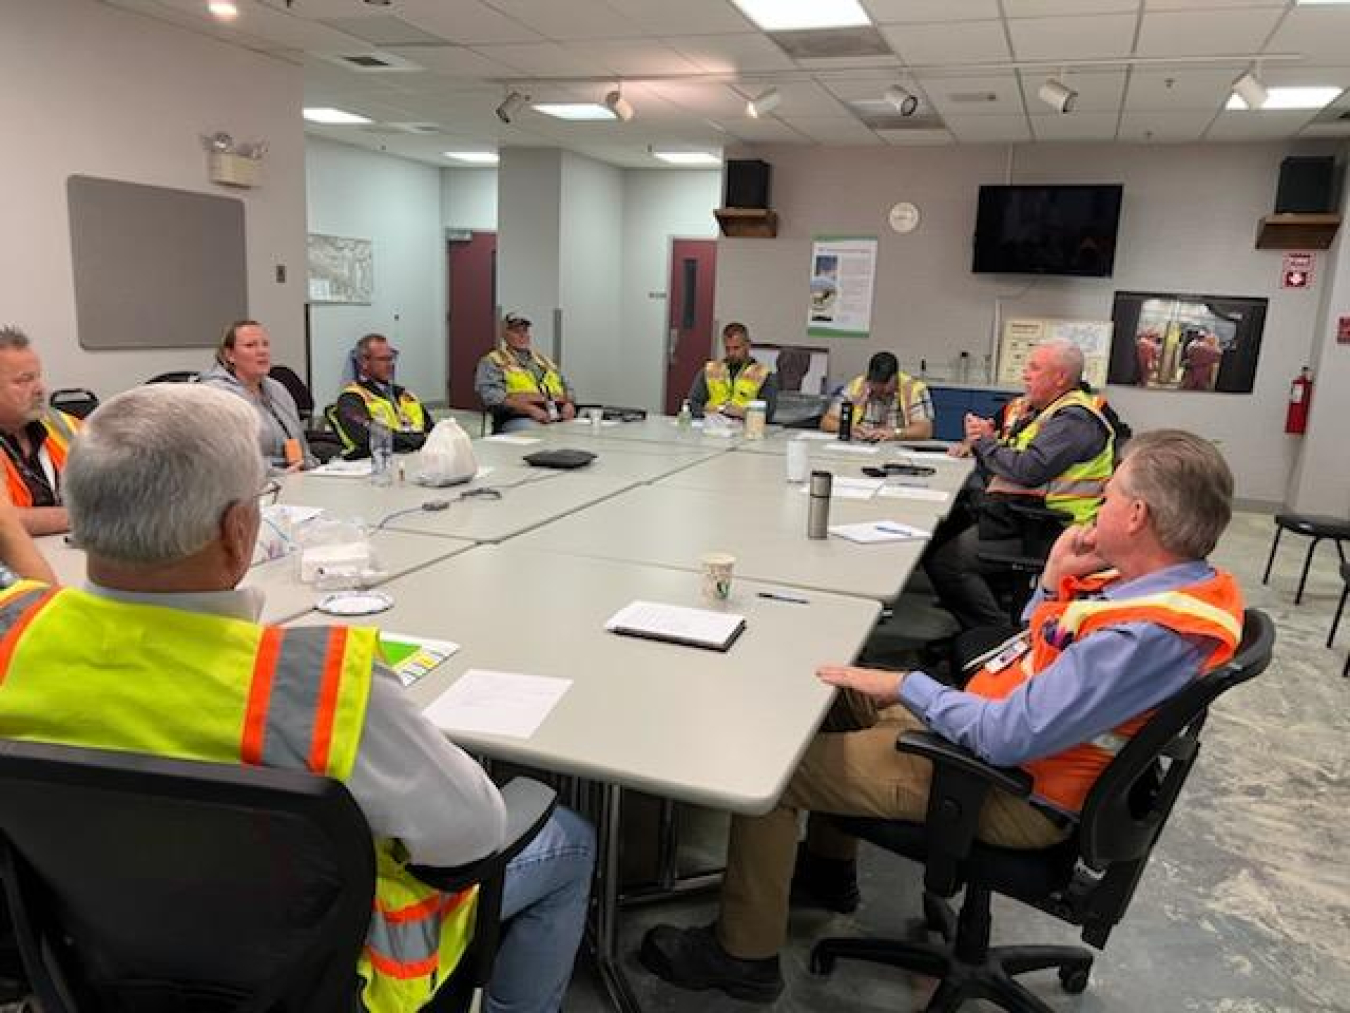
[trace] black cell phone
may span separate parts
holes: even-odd
[[[917,477],[926,477],[934,475],[936,471],[935,467],[924,465],[918,465],[899,462],[889,462],[883,466],[887,474]]]
[[[863,475],[875,478],[885,478],[887,474],[886,468],[871,466],[863,466],[861,469]]]

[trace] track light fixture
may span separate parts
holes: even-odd
[[[1267,88],[1254,72],[1248,71],[1239,76],[1231,85],[1231,92],[1251,110],[1260,109],[1265,105],[1269,96]]]
[[[1037,92],[1041,100],[1056,111],[1063,114],[1071,113],[1078,99],[1078,93],[1062,82],[1059,78],[1052,77],[1046,79]]]
[[[513,90],[506,95],[505,99],[496,107],[495,114],[503,124],[510,124],[514,115],[529,100],[529,96]]]
[[[620,89],[616,88],[605,95],[604,104],[614,115],[617,119],[626,122],[634,118],[635,112],[633,105],[622,96]]]
[[[887,88],[883,94],[883,99],[904,117],[912,116],[918,108],[919,100],[916,96],[897,84]]]
[[[747,115],[752,118],[760,118],[772,111],[781,103],[782,96],[776,87],[770,87],[748,103],[746,109]]]

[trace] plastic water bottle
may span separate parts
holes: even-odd
[[[692,425],[692,412],[689,400],[685,399],[682,403],[677,418],[677,425],[679,429],[690,429]]]
[[[371,456],[371,484],[382,488],[393,484],[393,440],[391,431],[381,419],[372,419],[369,430],[369,437]]]

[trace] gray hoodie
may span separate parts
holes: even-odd
[[[285,441],[291,438],[298,439],[303,455],[303,468],[308,469],[317,465],[318,461],[309,449],[295,402],[284,386],[270,377],[263,377],[261,387],[261,396],[256,396],[223,366],[216,364],[200,375],[199,382],[236,394],[253,406],[259,420],[259,436],[261,452],[273,467],[283,469],[287,467],[285,455]]]

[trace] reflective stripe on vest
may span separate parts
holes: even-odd
[[[290,629],[267,627],[262,634],[251,681],[240,751],[244,763],[325,773],[332,744],[337,691],[341,680],[348,631],[345,627],[306,627]],[[322,674],[318,680],[306,677],[315,671]],[[303,742],[309,744],[303,755],[298,751]]]
[[[388,910],[377,899],[366,939],[367,954],[373,967],[383,974],[402,980],[435,974],[439,968],[443,922],[463,905],[475,899],[476,887],[471,887],[454,894],[435,893],[418,902],[399,909]]]
[[[487,357],[502,370],[504,387],[507,394],[542,394],[555,400],[562,400],[565,396],[565,386],[557,367],[546,357],[534,350],[529,351],[533,362],[541,373],[541,377],[524,367],[512,352],[498,348]]]
[[[425,427],[426,416],[422,405],[413,394],[405,389],[399,395],[397,407],[387,398],[372,392],[362,384],[354,383],[343,389],[342,394],[355,394],[361,398],[372,421],[379,419],[393,432],[421,432]],[[358,445],[339,423],[335,428],[346,449],[353,449]]]
[[[895,398],[894,406],[898,412],[898,427],[902,428],[909,424],[911,409],[918,399],[921,383],[902,371],[898,375],[898,382]],[[860,425],[863,421],[868,400],[866,375],[853,378],[845,389],[845,397],[853,403],[853,425]]]
[[[1071,515],[1074,523],[1085,523],[1095,516],[1114,466],[1114,431],[1095,405],[1093,398],[1076,389],[1060,397],[1023,428],[1001,442],[1015,450],[1025,450],[1036,437],[1045,421],[1061,410],[1071,407],[1079,407],[1091,413],[1105,429],[1107,437],[1102,449],[1092,458],[1072,464],[1060,474],[1039,487],[1027,487],[995,474],[988,482],[987,491],[992,494],[1029,496],[1043,498],[1047,507],[1064,511]]]
[[[28,626],[55,594],[58,589],[30,581],[22,581],[8,590],[6,595],[0,602],[0,685],[4,682],[15,646],[19,642]]]
[[[722,359],[705,363],[704,376],[708,394],[706,409],[715,410],[727,404],[744,409],[750,401],[756,399],[764,382],[770,374],[767,366],[753,360],[747,363],[732,380],[729,366]]]
[[[46,434],[44,445],[52,464],[53,472],[59,475],[64,469],[70,445],[79,431],[80,423],[74,417],[55,409],[48,409],[40,419]],[[9,452],[0,454],[4,466],[6,485],[11,502],[18,507],[33,507],[32,493]]]

